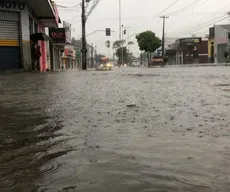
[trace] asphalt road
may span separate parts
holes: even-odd
[[[146,69],[122,68],[107,72],[91,71],[87,72],[81,71],[50,73],[0,74],[0,191],[6,192],[23,191],[29,191],[54,192],[59,191],[76,192],[229,192],[230,184],[230,67],[191,67],[189,68],[162,68]]]

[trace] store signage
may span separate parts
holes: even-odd
[[[21,10],[21,11],[25,9],[26,5],[26,4],[20,1],[14,1],[4,0],[0,0],[0,8],[5,9]]]
[[[57,43],[66,43],[66,38],[65,29],[63,28],[50,28],[49,31],[49,36],[52,40],[52,42]]]
[[[202,38],[198,38],[194,37],[195,38],[187,38],[179,39],[180,45],[190,45],[197,44],[201,44],[202,40]]]
[[[174,49],[169,49],[171,50],[166,50],[166,54],[176,54],[176,50]]]

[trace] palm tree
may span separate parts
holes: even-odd
[[[128,44],[129,45],[133,45],[135,43],[133,41],[129,41]]]
[[[108,49],[108,53],[110,58],[110,51],[111,43],[108,39],[105,43],[105,44]]]
[[[111,43],[108,39],[105,43],[106,47],[109,48],[110,48]]]

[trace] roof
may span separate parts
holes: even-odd
[[[218,25],[230,32],[230,25],[228,24],[224,24],[222,25]]]

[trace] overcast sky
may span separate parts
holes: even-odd
[[[169,17],[166,21],[166,29],[165,33],[167,38],[191,36],[192,34],[196,34],[198,36],[203,36],[208,33],[208,28],[216,22],[216,24],[230,23],[229,19],[227,18],[222,21],[215,22],[222,19],[227,16],[226,12],[230,11],[230,2],[227,0],[160,0],[162,1],[154,0],[121,0],[122,24],[127,27],[130,27],[129,32],[133,36],[129,39],[136,42],[134,34],[142,32],[146,30],[151,30],[157,34],[161,39],[162,35],[162,19],[158,18],[161,12],[161,15],[169,15]],[[97,30],[103,30],[106,28],[110,28],[116,32],[110,37],[106,37],[104,32],[99,32],[92,35],[87,38],[88,43],[92,43],[97,46],[98,52],[108,54],[108,50],[105,46],[105,41],[109,40],[112,42],[119,39],[119,0],[101,0],[98,5],[89,17],[87,23],[87,34]],[[80,4],[81,0],[56,0],[56,4],[68,7],[69,8],[64,8],[58,7],[60,16],[62,20],[65,20],[71,23],[73,28],[72,35],[76,38],[80,39],[81,35],[81,13]],[[136,44],[131,48],[136,56],[139,52],[137,44]],[[87,11],[91,6],[90,2]],[[166,9],[167,9],[163,14],[162,11]]]

